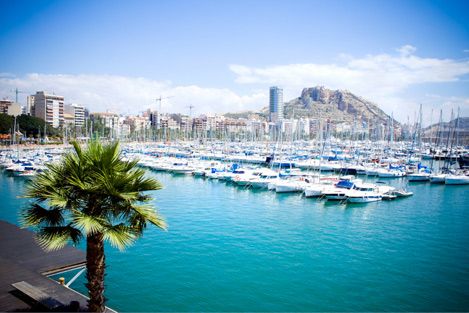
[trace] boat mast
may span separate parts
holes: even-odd
[[[458,105],[458,111],[456,123],[455,129],[456,135],[456,147],[460,146],[459,145],[459,131],[460,115],[460,108]]]
[[[435,146],[438,147],[441,145],[441,135],[442,117],[442,109],[440,109],[439,122],[438,121],[437,133],[435,142]]]
[[[420,104],[419,113],[418,131],[418,145],[419,151],[421,148],[422,140],[421,136],[422,124],[422,104]]]
[[[393,112],[391,113],[390,122],[390,143],[392,147],[394,140],[394,127],[393,123],[394,119],[393,116]]]

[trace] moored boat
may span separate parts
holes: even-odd
[[[462,185],[469,184],[469,176],[463,175],[447,175],[445,178],[445,184],[448,185]]]

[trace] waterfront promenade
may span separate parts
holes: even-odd
[[[85,263],[85,256],[84,252],[68,246],[58,251],[46,252],[39,247],[34,239],[34,235],[31,231],[23,229],[0,219],[0,311],[41,311],[45,309],[29,296],[17,289],[12,284],[24,282],[34,287],[37,294],[49,295],[49,299],[44,299],[40,301],[46,301],[60,311],[70,310],[70,303],[75,300],[82,311],[87,308],[87,298],[73,290],[61,285],[45,276],[67,270],[84,267]]]

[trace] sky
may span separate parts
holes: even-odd
[[[439,113],[443,109],[443,119],[448,120],[453,109],[455,116],[459,107],[461,116],[469,116],[469,1],[371,0],[321,0],[151,0],[128,1],[112,0],[48,1],[0,0],[0,98],[15,99],[15,87],[20,91],[18,99],[23,105],[27,95],[42,90],[64,96],[65,102],[83,104],[92,111],[112,111],[123,114],[134,114],[149,109],[188,114],[192,105],[192,114],[236,112],[250,110],[257,111],[268,105],[269,86],[283,87],[285,101],[298,97],[303,88],[317,86],[350,91],[374,103],[401,122],[414,121],[421,103],[425,123],[437,122]]]

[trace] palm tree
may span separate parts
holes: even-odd
[[[88,310],[94,312],[103,312],[105,308],[104,287],[105,262],[104,241],[121,250],[130,245],[142,234],[148,223],[163,229],[167,226],[163,220],[148,202],[153,199],[143,191],[157,190],[163,187],[154,179],[145,177],[143,170],[136,167],[137,161],[123,161],[118,143],[103,145],[98,141],[91,141],[84,150],[75,141],[72,151],[66,154],[59,163],[47,165],[47,169],[35,177],[26,188],[25,197],[34,199],[31,205],[22,212],[22,222],[24,226],[36,227],[36,237],[39,244],[46,250],[56,250],[71,242],[76,245],[81,239],[86,238],[86,248],[87,286],[89,293]]]

